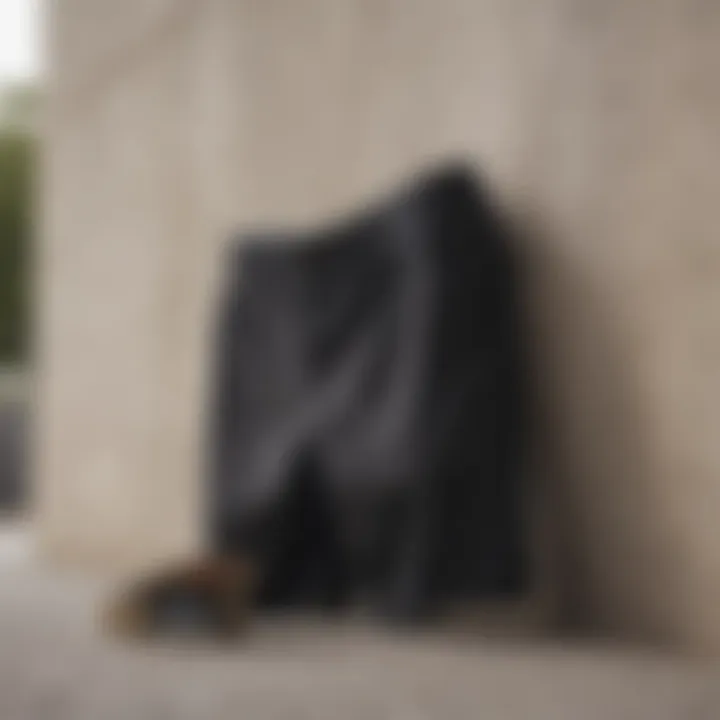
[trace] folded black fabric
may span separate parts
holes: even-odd
[[[379,207],[312,233],[281,232],[243,239],[229,252],[216,351],[215,393],[211,409],[210,527],[217,551],[251,553],[263,566],[263,600],[272,604],[330,606],[359,601],[392,618],[411,619],[429,616],[447,601],[521,593],[525,577],[519,472],[523,449],[523,376],[517,305],[517,284],[505,228],[483,190],[468,170],[452,167],[424,177]]]

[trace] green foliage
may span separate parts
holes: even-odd
[[[17,83],[4,86],[0,94],[0,126],[4,129],[12,128],[19,129],[31,129],[35,127],[38,114],[38,110],[41,99],[39,89],[35,84]]]
[[[26,358],[28,333],[29,268],[32,226],[32,196],[35,161],[35,141],[31,133],[15,129],[0,132],[0,363],[11,363],[20,362]]]

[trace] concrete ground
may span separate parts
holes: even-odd
[[[587,646],[539,641],[532,642],[396,636],[357,627],[285,620],[259,623],[241,644],[216,650],[132,647],[113,642],[96,631],[93,614],[103,590],[102,583],[55,574],[37,567],[23,532],[0,530],[0,719],[5,720],[64,720],[227,719],[430,720],[720,720],[720,673],[708,663],[603,645]]]

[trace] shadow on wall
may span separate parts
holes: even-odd
[[[618,297],[617,279],[597,277],[601,274],[561,254],[562,246],[547,235],[542,222],[519,221],[518,258],[522,272],[533,368],[532,387],[533,464],[537,467],[537,510],[550,554],[558,616],[562,629],[573,634],[593,634],[669,645],[678,619],[674,614],[663,572],[667,561],[658,538],[663,529],[658,496],[648,484],[646,444],[637,354]]]

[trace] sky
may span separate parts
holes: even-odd
[[[28,79],[36,77],[39,71],[39,12],[41,0],[0,0],[0,84]]]

